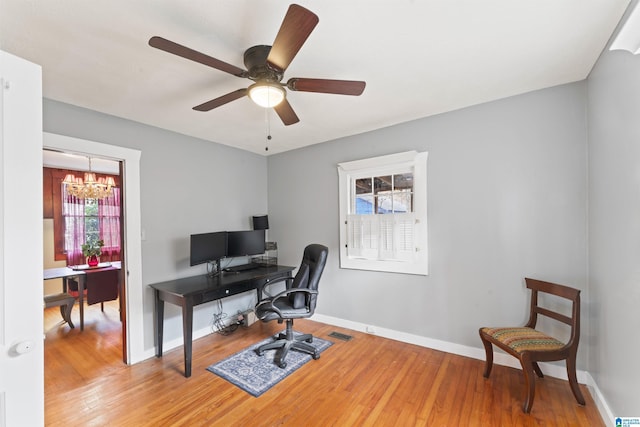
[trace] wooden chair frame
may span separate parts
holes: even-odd
[[[578,385],[576,373],[576,359],[580,333],[580,290],[566,286],[532,279],[525,278],[527,288],[531,289],[530,318],[524,327],[535,329],[538,315],[543,315],[569,325],[571,329],[569,340],[563,347],[551,350],[547,349],[517,351],[487,333],[487,328],[480,328],[479,333],[486,352],[486,360],[484,377],[488,378],[491,372],[493,364],[493,351],[492,344],[497,346],[506,352],[519,359],[523,371],[525,383],[525,396],[523,407],[524,413],[530,413],[535,395],[535,382],[534,371],[540,379],[544,376],[537,362],[566,360],[566,366],[569,383],[573,394],[579,404],[586,405]],[[539,292],[555,295],[572,301],[572,312],[570,317],[539,306],[538,301]]]
[[[73,329],[74,325],[71,319],[71,314],[73,306],[75,302],[75,298],[68,293],[59,293],[55,294],[44,295],[44,302],[45,308],[59,306],[61,315],[64,321],[68,323],[69,327]]]

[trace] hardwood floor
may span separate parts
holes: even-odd
[[[45,417],[47,426],[277,426],[369,426],[604,426],[588,389],[581,385],[587,403],[584,407],[577,404],[566,381],[547,377],[537,382],[536,397],[531,414],[527,415],[521,412],[523,379],[520,370],[495,365],[490,380],[483,379],[483,361],[462,357],[307,320],[295,321],[296,330],[310,332],[334,343],[317,361],[311,361],[257,399],[206,370],[207,366],[284,329],[276,322],[256,323],[249,328],[240,328],[229,336],[213,334],[193,342],[193,377],[184,378],[182,349],[170,350],[161,358],[154,358],[132,366],[123,365],[121,358],[120,325],[117,307],[116,303],[106,305],[103,314],[98,304],[85,309],[85,330],[73,329],[62,323],[58,308],[45,309]],[[332,330],[354,336],[349,342],[327,336]],[[73,311],[74,324],[78,315],[77,305]]]

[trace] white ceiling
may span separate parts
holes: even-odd
[[[630,0],[331,0],[298,2],[318,15],[320,21],[286,72],[283,82],[294,76],[367,81],[367,87],[360,97],[288,91],[288,99],[301,121],[286,128],[274,112],[258,107],[245,97],[208,112],[192,111],[193,106],[246,86],[252,82],[150,47],[149,37],[158,35],[244,69],[243,51],[256,44],[272,44],[289,4],[281,1],[217,0],[0,0],[0,49],[42,65],[44,97],[261,154],[273,154],[522,93],[586,78],[623,14]],[[264,152],[268,125],[273,138]]]

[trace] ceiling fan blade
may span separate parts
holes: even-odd
[[[299,119],[289,103],[286,98],[282,102],[273,108],[276,112],[284,124],[286,126],[294,124],[300,121]]]
[[[209,111],[213,109],[221,106],[244,96],[247,94],[247,89],[243,88],[219,97],[210,101],[204,103],[197,106],[193,107],[194,110],[201,111]]]
[[[239,77],[247,77],[247,71],[235,66],[184,46],[158,36],[154,36],[148,41],[149,45],[156,48],[167,52],[211,67]]]
[[[288,88],[294,91],[314,92],[323,93],[337,94],[358,96],[362,94],[366,86],[366,82],[362,81],[335,80],[323,79],[296,78],[292,78],[287,83]]]
[[[276,70],[284,72],[317,24],[319,20],[318,16],[312,12],[296,4],[291,4],[286,14],[274,41],[267,59],[267,64]]]

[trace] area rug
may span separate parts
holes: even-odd
[[[275,338],[271,337],[266,339],[227,358],[208,367],[207,370],[219,376],[237,386],[255,397],[259,396],[312,359],[311,355],[296,351],[290,351],[286,357],[287,366],[283,369],[277,366],[274,362],[276,350],[266,350],[261,357],[256,354],[255,349]],[[334,343],[314,336],[311,345],[323,352]],[[301,334],[294,331],[294,335]]]

